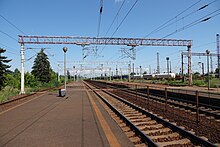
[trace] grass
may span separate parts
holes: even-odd
[[[17,88],[13,88],[12,86],[7,86],[1,90],[0,93],[0,103],[5,101],[9,99],[8,98],[18,95],[20,91],[21,90]],[[49,88],[56,87],[61,85],[62,84],[56,81],[55,82],[45,83],[40,83],[36,86],[34,87],[25,87],[25,92],[26,94],[30,94],[34,92]]]
[[[216,78],[212,79],[211,78],[210,85],[213,89],[214,88],[219,88],[220,86],[220,80]]]
[[[0,102],[6,101],[8,98],[16,95],[19,94],[20,90],[16,89],[18,88],[9,87],[11,86],[7,86],[1,90],[0,93]]]

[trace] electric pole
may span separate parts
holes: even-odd
[[[166,57],[167,63],[167,72],[169,75],[169,57]]]
[[[220,80],[220,53],[219,49],[220,51],[219,44],[219,34],[216,35],[217,48],[217,52],[218,58],[217,57],[218,65],[218,76]]]
[[[157,74],[161,73],[160,72],[159,59],[159,53],[157,51]]]

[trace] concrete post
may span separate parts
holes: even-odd
[[[188,50],[187,48],[188,54],[188,68],[189,82],[189,86],[192,86],[192,75],[191,62],[191,46],[187,46]]]
[[[20,94],[25,94],[24,85],[24,44],[21,44],[21,89]]]
[[[58,72],[58,76],[57,79],[58,77],[58,81],[60,81],[60,77],[59,68],[59,63],[58,65],[58,69],[57,67]]]
[[[183,51],[181,54],[181,67],[182,65],[181,72],[182,78],[182,82],[184,82],[184,68],[183,55]]]
[[[109,68],[109,79],[111,82],[111,68]]]
[[[130,78],[131,70],[131,64],[128,64],[128,82],[130,82]]]
[[[120,68],[120,73],[121,77],[120,75],[121,82],[123,80],[122,75],[122,68]]]
[[[202,78],[204,81],[204,63],[202,63]]]

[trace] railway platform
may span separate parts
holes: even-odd
[[[90,91],[85,88],[82,82],[75,83],[67,84],[67,93],[66,97],[58,97],[58,91],[50,92],[46,92],[30,100],[15,106],[7,110],[0,112],[0,146],[14,146],[18,147],[33,146],[63,146],[80,147],[78,146],[87,147],[120,146],[124,146],[128,147],[133,145],[118,125],[109,115],[101,105],[95,96]]]

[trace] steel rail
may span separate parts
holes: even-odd
[[[184,102],[188,104],[193,104],[195,106],[196,104],[196,102],[182,99],[173,97],[171,97],[169,95],[167,103],[172,105],[176,106],[189,110],[196,111],[196,107],[191,106],[184,106],[184,105],[169,101],[170,100],[174,100],[180,102]],[[130,93],[137,94],[139,96],[141,96],[147,98],[147,94],[146,96],[142,91],[138,90],[137,91],[133,89],[129,89],[129,90],[126,88],[120,88],[119,89]],[[156,100],[160,102],[165,102],[165,98],[160,94],[156,94],[154,93],[149,95],[151,99]],[[199,111],[207,115],[208,116],[213,116],[217,119],[220,119],[220,115],[213,112],[208,111],[200,109],[199,110]],[[213,111],[216,110],[220,110],[220,107],[210,105],[206,104],[200,102],[200,104],[199,102],[200,107],[204,107],[214,109]],[[115,88],[119,88],[117,87],[116,87],[112,85],[109,85]],[[189,95],[192,96],[193,98],[193,95]],[[169,92],[171,92],[170,90]]]
[[[99,98],[101,98],[104,103],[119,116],[123,121],[124,123],[125,121],[126,125],[130,126],[130,128],[134,131],[136,135],[140,136],[140,137],[142,141],[143,142],[148,144],[148,146],[157,147],[158,145],[146,135],[138,128],[129,120],[113,106],[98,93],[90,87],[88,83],[84,82]],[[95,85],[92,86],[96,87]]]
[[[135,109],[143,114],[147,115],[148,116],[152,119],[155,120],[160,123],[169,128],[175,132],[177,132],[184,137],[190,139],[192,143],[197,144],[195,145],[200,145],[214,147],[216,146],[214,145],[208,141],[205,140],[185,130],[171,123],[166,121],[159,117],[150,113],[135,105],[122,98],[107,91],[103,90],[101,91],[106,92],[104,93],[108,94],[113,97],[123,102],[131,107]],[[97,84],[96,87],[98,87]]]

